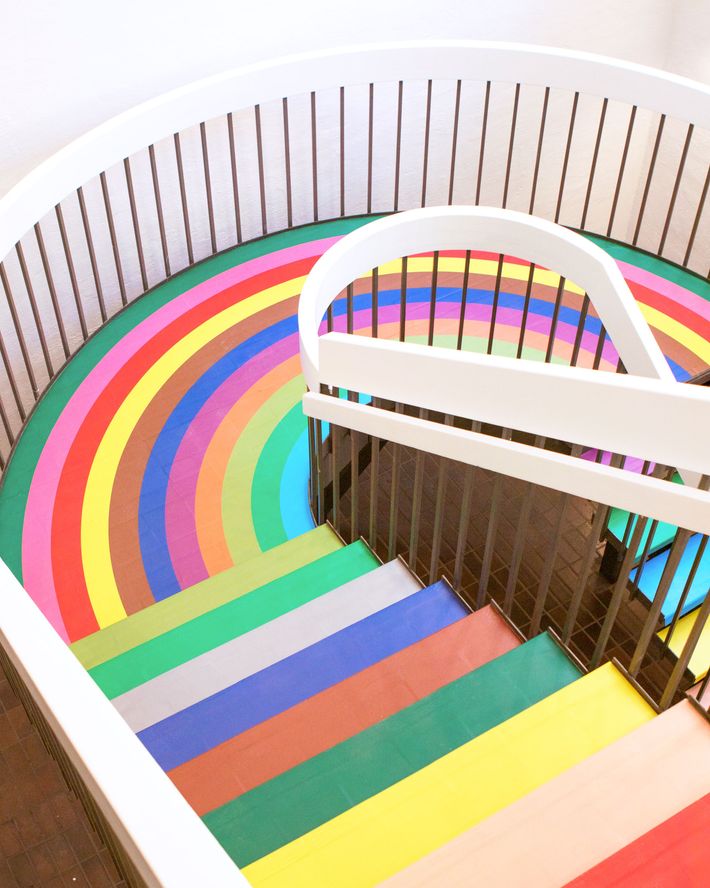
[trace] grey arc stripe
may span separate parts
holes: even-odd
[[[114,705],[134,731],[138,732],[327,637],[411,595],[422,588],[400,561],[391,561],[309,602],[304,605],[188,661],[115,698]]]

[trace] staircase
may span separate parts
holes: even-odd
[[[583,676],[553,636],[544,633],[524,643],[493,605],[472,613],[443,580],[424,588],[399,559],[381,565],[362,540],[345,546],[326,524],[160,602],[74,644],[74,652],[223,847],[255,886],[339,885],[472,885],[523,885],[557,886],[579,876],[583,885],[606,885],[602,860],[616,873],[638,858],[637,844],[648,831],[686,832],[669,820],[710,793],[710,728],[687,701],[658,717],[611,663]]]

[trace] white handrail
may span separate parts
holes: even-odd
[[[142,878],[152,888],[192,888],[199,885],[230,886],[249,886],[245,878],[138,739],[0,559],[0,643],[62,747]]]
[[[701,128],[710,129],[710,86],[669,73],[624,61],[587,53],[510,43],[438,40],[364,45],[296,55],[230,70],[161,95],[107,121],[61,149],[26,176],[0,200],[0,258],[5,256],[19,239],[62,199],[96,175],[147,146],[195,124],[256,104],[312,91],[371,82],[375,83],[402,80],[463,80],[522,83],[571,90],[624,102],[691,122]]]

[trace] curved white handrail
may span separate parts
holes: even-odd
[[[193,83],[157,97],[111,119],[67,145],[28,174],[0,200],[0,257],[4,257],[28,230],[68,194],[93,177],[141,149],[197,123],[264,102],[313,91],[368,82],[427,79],[492,81],[542,85],[605,97],[670,115],[710,130],[710,86],[652,68],[589,53],[509,43],[439,40],[365,45],[290,56],[231,70]]]
[[[660,379],[673,379],[670,369],[616,263],[609,254],[585,238],[554,223],[518,212],[487,207],[455,206],[411,210],[370,223],[345,236],[319,259],[306,280],[299,303],[298,318],[302,368],[310,390],[319,391],[318,329],[328,307],[347,285],[372,268],[407,255],[432,251],[473,249],[515,256],[553,270],[585,290],[630,373]]]

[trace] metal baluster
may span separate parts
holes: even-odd
[[[559,316],[559,313],[566,283],[566,279],[561,276],[560,278],[553,310],[545,359],[545,363],[550,363],[552,357]]]
[[[129,203],[134,236],[138,257],[141,280],[144,293],[148,288],[145,260],[142,245],[138,216],[129,158],[124,158],[123,164],[129,199]]]
[[[663,642],[665,650],[669,649],[671,641],[683,612],[684,607],[691,590],[706,549],[708,541],[708,536],[703,536],[681,595],[677,605],[671,622],[667,630],[666,636]]]
[[[518,345],[516,354],[516,358],[520,359],[522,355],[531,299],[532,289],[534,279],[535,267],[535,263],[530,263],[523,308]]]
[[[577,331],[570,362],[570,366],[576,366],[578,359],[585,327],[587,317],[590,304],[589,295],[585,292],[579,318]]]
[[[148,147],[154,197],[159,228],[165,275],[166,279],[171,276],[170,264],[163,210],[160,189],[154,145],[152,144]]]
[[[596,169],[599,151],[608,104],[608,98],[605,97],[603,101],[594,148],[587,188],[580,227],[583,231],[585,227],[588,210]]]
[[[92,271],[102,322],[106,322],[107,318],[107,314],[94,246],[82,187],[80,186],[77,190],[78,199],[83,228],[85,235]]]
[[[1,331],[0,334],[0,355],[5,369],[16,406],[22,422],[26,421],[26,412],[20,395],[15,376],[4,342]],[[3,267],[0,264],[0,269]]]
[[[310,107],[311,115],[311,142],[312,164],[313,202],[313,217],[315,223],[319,220],[318,202],[318,172],[317,149],[317,127],[316,104],[316,93],[312,90]]]
[[[395,156],[394,198],[393,205],[393,210],[398,212],[399,204],[399,190],[400,178],[401,156],[402,118],[403,106],[403,81],[399,81],[398,90],[397,121],[397,126]]]
[[[318,503],[317,518],[319,524],[325,523],[326,517],[325,494],[325,456],[324,449],[322,420],[318,419],[315,422],[316,450],[317,483],[318,491]]]
[[[213,199],[209,161],[209,155],[205,122],[200,122],[201,147],[205,185],[206,198],[211,245],[211,249],[213,256],[217,251],[216,232],[214,214]]]
[[[536,600],[533,611],[529,633],[532,637],[539,633],[545,606],[549,593],[550,585],[554,571],[554,567],[557,557],[563,525],[570,499],[570,494],[562,493],[560,498],[557,521],[555,527],[552,544],[547,556],[538,588]]]
[[[498,305],[504,258],[504,254],[499,254],[499,258],[493,297],[489,334],[487,346],[487,354],[492,354],[495,332],[495,326],[497,317]]]
[[[369,494],[369,501],[368,541],[371,548],[375,550],[377,546],[377,513],[379,486],[379,468],[380,446],[380,439],[376,437],[371,437],[370,483]],[[373,399],[373,407],[377,406],[375,399]]]
[[[2,397],[0,395],[0,419],[10,446],[11,448],[14,443],[15,438],[7,414]],[[2,462],[0,468],[4,469],[6,463]]]
[[[543,142],[550,91],[550,87],[546,87],[544,95],[536,154],[531,190],[531,194],[529,208],[529,214],[533,214],[537,187],[538,178]]]
[[[347,318],[347,333],[352,334],[354,327],[354,289],[352,283],[347,286],[346,304]]]
[[[658,255],[662,255],[665,244],[681,181],[694,129],[694,125],[690,124],[688,128],[676,177],[668,210],[659,246],[657,251]]]
[[[609,506],[598,504],[591,526],[590,532],[576,588],[571,599],[562,633],[562,640],[565,645],[569,645],[591,570],[597,555],[597,549],[608,518]]]
[[[400,452],[401,448],[399,444],[393,442],[392,447],[392,471],[390,497],[389,522],[388,531],[388,560],[394,559],[397,553],[398,508],[399,498],[400,464]],[[395,404],[395,412],[402,413],[403,409],[401,404]]]
[[[469,283],[471,254],[471,250],[467,250],[465,256],[464,278],[463,279],[461,303],[457,341],[457,350],[461,350],[463,340]]]
[[[350,429],[350,474],[351,478],[350,489],[350,537],[353,542],[359,537],[359,456],[358,435],[357,431]]]
[[[27,293],[31,311],[39,339],[45,365],[50,379],[54,377],[54,369],[50,354],[42,321],[37,304],[30,276],[27,267],[22,246],[19,240],[15,246],[16,255],[18,259],[21,272]]]
[[[606,234],[607,238],[611,236],[614,221],[627,160],[631,140],[638,106],[634,105],[631,111],[618,175],[608,224]]]
[[[283,114],[283,133],[284,145],[285,167],[286,193],[287,201],[287,222],[288,228],[291,228],[293,223],[292,202],[292,188],[291,169],[290,150],[289,127],[288,100],[285,96],[282,100]]]
[[[419,539],[419,526],[421,515],[421,505],[423,493],[424,469],[424,459],[425,455],[423,451],[417,450],[415,466],[415,474],[412,495],[412,506],[409,545],[409,566],[417,574],[417,559]],[[419,410],[419,417],[424,420],[427,416],[428,410]]]
[[[502,207],[506,209],[509,186],[515,137],[515,133],[519,103],[520,89],[520,83],[516,83],[511,124],[505,177],[503,194]]]
[[[430,299],[430,310],[429,317],[428,342],[429,346],[433,345],[435,324],[438,277],[439,255],[439,251],[434,251],[433,255],[432,276]]]
[[[429,584],[434,583],[437,575],[441,549],[444,506],[446,495],[446,490],[448,479],[448,469],[449,461],[443,458],[438,461],[438,477],[435,501],[435,510],[432,537],[432,543],[429,573]],[[447,426],[453,426],[453,416],[447,415],[444,421]]]
[[[557,224],[559,220],[567,171],[577,109],[579,97],[579,92],[575,92],[572,107],[567,139],[563,161],[560,183],[554,220]]]
[[[482,608],[486,602],[489,580],[497,533],[500,514],[500,500],[502,492],[502,477],[501,473],[496,473],[494,482],[485,543],[476,601],[476,609]],[[502,436],[503,440],[511,440],[512,434],[510,429],[502,429]]]
[[[185,184],[180,137],[180,133],[174,133],[174,142],[182,210],[183,220],[188,256],[188,265],[194,264],[194,258],[188,205]]]
[[[333,525],[336,531],[340,534],[341,530],[340,521],[340,501],[341,495],[340,478],[340,474],[338,462],[339,458],[339,448],[338,437],[341,429],[331,422],[330,427],[332,480],[333,510]]]
[[[457,148],[459,121],[462,80],[457,80],[454,114],[454,119],[452,135],[451,157],[449,187],[448,196],[448,205],[452,205],[455,179],[455,169]]]
[[[372,209],[373,170],[373,146],[374,124],[374,83],[370,83],[369,88],[368,113],[368,156],[367,179],[367,213],[371,215]]]
[[[235,138],[232,112],[227,113],[227,121],[230,155],[230,164],[231,172],[236,231],[238,244],[242,243],[242,232],[238,178],[237,162]]]
[[[266,205],[265,184],[264,163],[262,133],[261,120],[260,105],[256,104],[254,109],[255,111],[255,128],[257,147],[257,153],[261,215],[262,235],[266,235],[268,230]]]
[[[462,592],[463,569],[472,501],[474,469],[472,465],[467,465],[465,471],[463,493],[456,547],[453,580],[452,585],[455,591]]]
[[[691,630],[675,665],[659,702],[659,707],[662,711],[668,708],[672,703],[684,674],[694,653],[710,614],[710,594],[707,594],[695,617]],[[702,699],[702,693],[698,695],[698,700]],[[701,686],[701,691],[705,690]]]
[[[607,333],[602,323],[600,329],[598,336],[597,346],[594,357],[593,364],[593,369],[597,370],[599,368],[603,354],[603,350]]]
[[[406,314],[407,292],[407,277],[408,257],[404,256],[402,259],[400,285],[400,308],[399,331],[399,340],[404,343],[406,336]]]
[[[697,209],[683,261],[683,267],[687,267],[694,243],[697,231],[704,207],[706,198],[710,184],[710,165],[709,165]]]
[[[376,266],[372,272],[372,299],[371,322],[371,330],[373,338],[378,338],[379,302],[379,270]]]
[[[316,516],[316,505],[317,495],[316,491],[317,479],[316,452],[314,429],[314,420],[310,415],[307,419],[308,448],[309,456],[309,482],[308,486],[309,494],[309,501],[312,513]]]
[[[34,230],[39,252],[53,308],[54,313],[57,323],[61,342],[65,358],[68,359],[70,355],[70,349],[66,333],[65,326],[60,307],[48,257],[46,251],[44,241],[41,230],[40,223],[34,224]]]
[[[339,122],[340,126],[339,130],[340,142],[340,213],[341,217],[345,216],[345,88],[341,86],[340,91]]]
[[[36,401],[38,396],[38,387],[24,336],[15,305],[14,300],[5,269],[4,263],[0,262],[0,277],[5,291],[6,299],[13,323],[13,325],[23,359],[23,360],[34,398]]]
[[[427,93],[424,141],[423,171],[422,178],[421,206],[424,207],[426,203],[429,146],[430,136],[431,114],[432,84],[432,80],[428,80]]]
[[[490,98],[491,81],[487,81],[485,91],[484,108],[480,141],[479,156],[476,190],[475,203],[477,206],[480,202],[480,197],[484,159],[487,124]]]
[[[650,163],[638,216],[632,244],[636,246],[639,238],[640,230],[644,215],[651,184],[664,127],[666,118],[666,114],[662,114],[660,119]]]
[[[69,275],[73,298],[79,321],[83,339],[85,342],[88,336],[88,332],[82,300],[78,285],[74,264],[68,239],[61,206],[58,203],[55,207],[55,214],[59,229],[61,241]],[[124,291],[122,291],[122,299],[124,295]]]

